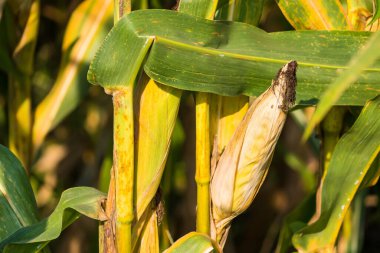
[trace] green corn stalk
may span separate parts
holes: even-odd
[[[210,94],[204,93],[195,93],[196,109],[196,166],[195,179],[197,186],[197,202],[196,225],[196,230],[201,233],[210,234],[210,192],[209,188],[211,175],[210,168],[210,149],[211,151],[210,142]],[[181,1],[179,5],[178,11],[212,20],[215,15],[218,0],[198,0],[193,2]]]

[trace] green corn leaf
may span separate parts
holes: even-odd
[[[184,0],[180,0],[179,3],[178,11],[189,14],[190,15],[212,19],[216,9],[218,2],[218,0],[198,0],[194,1]]]
[[[380,95],[373,100],[367,103],[356,121],[352,127],[339,141],[334,149],[327,173],[321,186],[321,213],[317,221],[311,224],[297,233],[293,238],[293,243],[296,248],[302,252],[313,252],[317,250],[325,250],[333,248],[341,226],[343,219],[352,200],[360,186],[371,165],[380,151]]]
[[[34,148],[37,149],[49,131],[68,115],[73,110],[74,110],[86,93],[89,87],[86,78],[86,73],[90,59],[92,59],[107,33],[112,28],[113,6],[113,0],[88,0],[81,3],[73,13],[67,26],[62,47],[63,55],[57,79],[48,95],[44,99],[36,108],[34,125],[33,130],[33,140]]]
[[[22,227],[30,225],[37,222],[37,208],[33,192],[26,174],[25,171],[20,162],[6,147],[0,145],[0,225],[0,241],[9,235]]]
[[[52,240],[56,239],[60,235],[61,231],[75,221],[82,214],[94,219],[101,220],[107,219],[100,204],[105,200],[105,195],[94,188],[86,187],[74,187],[63,192],[60,201],[52,214],[47,218],[35,224],[23,227],[11,234],[0,242],[0,251],[6,253],[10,253],[14,252],[21,253],[39,252],[43,248]]]
[[[259,95],[270,85],[273,74],[284,64],[290,60],[297,60],[299,68],[298,75],[297,104],[315,104],[323,92],[336,77],[339,70],[346,68],[347,63],[359,48],[363,46],[372,33],[365,32],[331,31],[302,31],[282,32],[269,34],[255,27],[246,24],[221,21],[211,21],[167,10],[145,10],[133,12],[120,20],[107,37],[90,66],[88,78],[91,83],[101,85],[108,89],[133,83],[145,57],[144,69],[149,76],[158,82],[180,89],[199,91],[231,96],[242,94],[253,96]],[[367,68],[360,76],[356,83],[351,86],[336,103],[342,105],[363,105],[365,101],[376,96],[380,88],[379,80],[380,74],[380,61],[376,61],[372,68]]]
[[[220,252],[220,250],[216,244],[217,243],[213,242],[211,238],[204,234],[196,232],[190,232],[190,233],[184,236],[179,239],[168,249],[163,252],[166,253],[186,253],[190,252],[195,253],[205,253],[216,252],[214,253]]]
[[[373,12],[373,16],[371,20],[368,25],[370,25],[374,23],[374,22],[380,18],[380,0],[373,0],[374,8]]]
[[[218,3],[217,11],[215,20],[226,20],[242,22],[253,25],[258,26],[262,13],[265,1],[266,0],[256,0],[252,1],[248,0],[219,0]]]
[[[135,201],[137,216],[139,219],[155,195],[159,186],[161,180],[162,174],[164,170],[172,133],[177,115],[181,95],[181,91],[156,83],[145,75],[139,84],[136,88],[135,95],[135,106],[136,122],[139,122],[136,128],[137,143],[136,156],[136,181],[135,185],[136,193]]]
[[[242,22],[253,25],[257,26],[259,23],[262,13],[265,0],[258,0],[254,1],[250,0],[236,0],[232,2],[234,3],[233,13],[233,16],[231,20]]]
[[[343,73],[337,77],[334,81],[322,95],[318,106],[305,131],[304,138],[305,139],[311,134],[312,130],[323,118],[349,87],[353,83],[359,78],[360,74],[368,68],[371,67],[376,60],[380,58],[380,32],[377,32],[372,35],[370,39],[362,49],[350,62],[349,68],[343,71]],[[379,94],[380,90],[377,91]]]

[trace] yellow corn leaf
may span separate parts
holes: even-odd
[[[135,122],[138,123],[135,127],[136,145],[136,162],[135,183],[137,218],[139,219],[155,195],[161,180],[169,148],[171,137],[178,111],[181,93],[181,91],[160,84],[144,76],[140,84],[136,86],[135,101]]]
[[[189,252],[196,253],[219,253],[223,251],[218,247],[218,246],[210,237],[205,234],[197,232],[190,232],[176,241],[171,247],[164,251],[164,253],[191,253]]]
[[[66,30],[62,47],[63,57],[57,78],[52,89],[43,101],[37,106],[35,114],[35,122],[33,128],[33,140],[34,150],[38,149],[48,132],[54,127],[77,106],[83,96],[88,88],[88,84],[86,80],[86,73],[89,62],[93,57],[107,33],[111,29],[113,13],[113,0],[87,0],[78,6],[72,15]]]
[[[350,26],[347,22],[345,12],[339,0],[295,0],[291,1],[285,0],[277,0],[279,6],[282,12],[293,27],[298,30],[331,30],[336,29],[345,30],[350,28]]]
[[[347,7],[348,17],[347,17],[352,26],[353,31],[354,30],[365,30],[365,29],[367,25],[367,21],[372,15],[372,13],[368,10],[367,5],[365,0],[347,0]]]

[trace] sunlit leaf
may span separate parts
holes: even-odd
[[[157,83],[145,76],[141,81],[140,85],[136,89],[135,98],[137,98],[135,102],[136,122],[140,122],[136,128],[136,137],[137,135],[136,150],[137,159],[136,166],[136,199],[137,217],[139,218],[147,207],[155,195],[160,183],[164,169],[172,134],[176,119],[181,95],[181,91]],[[154,133],[151,129],[155,129]]]
[[[371,25],[372,24],[380,18],[380,0],[373,0],[373,5],[374,9],[373,12],[373,16],[371,20],[368,25]]]
[[[233,21],[237,21],[247,23],[253,25],[258,25],[260,20],[265,0],[258,0],[254,1],[248,0],[235,0],[234,15]]]
[[[380,150],[380,95],[377,98],[367,103],[352,128],[340,139],[335,148],[327,172],[321,184],[321,212],[316,222],[309,225],[297,233],[293,238],[293,243],[296,248],[303,252],[313,252],[316,250],[325,250],[333,248],[344,217],[353,198],[358,190],[370,167]]]
[[[184,14],[165,10],[145,10],[133,12],[120,20],[109,35],[90,66],[88,76],[90,83],[99,84],[107,88],[128,85],[134,81],[144,58],[147,57],[144,69],[150,77],[164,84],[181,89],[207,92],[232,96],[242,94],[256,96],[264,91],[270,84],[274,74],[284,64],[290,60],[297,60],[299,68],[298,75],[297,102],[301,104],[315,104],[323,92],[336,77],[339,69],[345,69],[348,61],[368,39],[371,32],[321,31],[282,32],[269,34],[255,27],[240,23],[209,21]],[[377,95],[380,88],[378,80],[380,76],[380,61],[376,61],[373,67],[363,72],[357,82],[349,88],[336,104],[355,105],[363,105],[365,101]]]
[[[281,229],[277,245],[275,252],[278,253],[284,253],[288,252],[289,248],[292,246],[291,241],[292,236],[299,230],[305,226],[315,212],[315,193],[312,193],[293,210],[287,216],[284,220],[283,225]]]
[[[262,13],[264,5],[265,0],[258,0],[254,1],[248,0],[239,0],[223,1],[221,0],[217,2],[220,6],[217,12],[216,20],[225,20],[242,22],[253,25],[258,26]]]
[[[62,194],[61,199],[53,213],[47,218],[35,224],[23,227],[18,230],[1,241],[0,242],[0,250],[5,253],[10,253],[14,252],[23,253],[38,252],[52,240],[56,239],[60,234],[62,230],[79,218],[81,213],[93,219],[102,220],[106,219],[105,215],[101,206],[102,201],[105,199],[105,195],[94,188],[86,187],[77,187],[66,190]]]
[[[67,26],[62,47],[63,55],[58,75],[52,89],[42,102],[37,106],[35,114],[35,120],[33,130],[33,142],[35,150],[40,145],[48,132],[73,110],[74,110],[86,93],[89,86],[86,80],[86,73],[90,59],[92,59],[107,33],[112,28],[113,6],[113,0],[88,0],[81,3],[73,13]]]
[[[180,0],[179,3],[178,11],[189,14],[190,15],[207,18],[212,20],[218,3],[218,1],[216,0],[198,0],[194,1],[184,0]]]
[[[215,245],[215,241],[214,243],[211,238],[204,234],[195,232],[191,232],[177,240],[170,248],[164,251],[164,253],[186,253],[190,252],[195,253],[203,253],[216,252],[214,253],[220,252],[220,249]]]

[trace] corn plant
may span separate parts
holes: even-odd
[[[40,1],[6,1],[2,7],[1,30],[6,34],[0,43],[0,68],[7,76],[8,98],[9,149],[0,145],[0,189],[2,195],[0,209],[0,249],[4,252],[50,252],[46,245],[82,214],[99,221],[99,252],[160,252],[160,239],[166,235],[159,228],[163,213],[158,193],[182,96],[185,91],[194,94],[196,109],[196,169],[194,177],[197,184],[196,230],[183,236],[163,250],[167,252],[222,252],[234,219],[246,210],[253,203],[269,170],[274,151],[286,119],[307,107],[316,106],[315,114],[305,126],[304,141],[308,140],[314,128],[321,134],[321,168],[318,186],[310,192],[310,196],[286,218],[280,233],[276,252],[287,252],[292,248],[300,252],[342,252],[342,241],[359,240],[353,231],[343,229],[352,223],[350,216],[357,211],[355,196],[363,196],[361,189],[375,185],[379,176],[378,156],[380,149],[380,96],[380,62],[379,1],[314,1],[276,1],[282,12],[295,31],[268,33],[257,27],[263,12],[264,1],[228,1],[207,0],[179,1],[174,10],[145,9],[158,3],[138,1],[87,0],[77,7],[71,17],[63,43],[63,58],[57,78],[50,92],[37,106],[33,106],[31,93],[35,45],[38,32]],[[82,73],[87,71],[87,78],[90,83],[101,86],[113,100],[113,160],[106,194],[89,187],[79,187],[65,190],[53,214],[38,222],[36,201],[27,177],[47,134],[63,120],[80,102],[82,95],[77,86],[87,88]],[[353,106],[362,108],[352,125],[347,124],[344,118]],[[114,24],[106,37],[104,32],[112,19]]]

